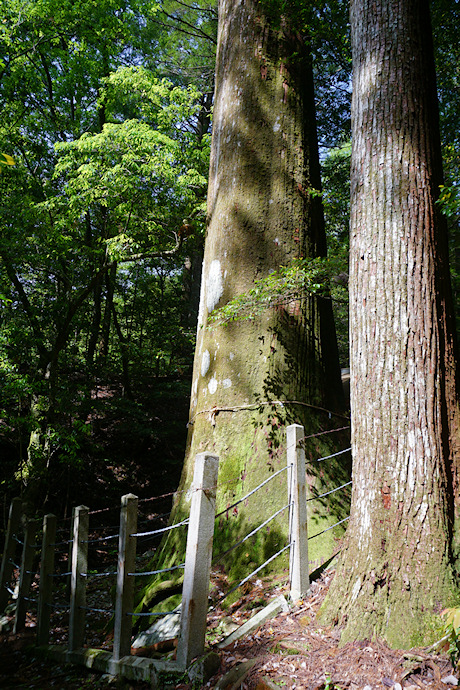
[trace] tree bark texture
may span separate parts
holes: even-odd
[[[383,637],[394,646],[408,647],[426,640],[436,616],[453,592],[450,545],[453,509],[451,458],[453,409],[455,402],[454,344],[446,229],[435,203],[442,175],[435,78],[428,1],[413,0],[351,0],[353,68],[350,284],[352,446],[353,458],[352,510],[346,545],[325,609],[328,617],[346,625],[342,640]]]
[[[324,408],[339,411],[343,403],[337,347],[330,300],[310,297],[275,308],[251,320],[241,320],[225,326],[207,326],[209,314],[232,298],[251,289],[255,281],[297,257],[325,255],[326,244],[321,201],[311,190],[320,190],[320,172],[317,145],[312,73],[308,48],[287,17],[268,18],[261,3],[254,0],[220,0],[215,102],[208,198],[208,223],[203,268],[198,331],[191,397],[189,442],[180,489],[186,488],[191,480],[194,456],[199,452],[211,452],[220,458],[218,509],[225,507],[286,463],[285,425],[294,422],[303,423],[308,434],[347,423],[324,412]],[[286,498],[286,479],[283,475],[239,509],[237,519],[219,532],[217,545],[247,519],[263,519],[282,506]],[[306,446],[307,458],[325,453],[337,442],[346,448],[347,439],[327,436]],[[332,531],[312,545],[313,557],[319,557],[322,548],[328,556],[335,546]],[[350,471],[345,461],[324,470],[338,481]],[[336,512],[321,508],[317,523],[325,526],[336,521]],[[280,544],[287,534],[287,514],[276,537],[274,528],[269,539]],[[335,503],[340,516],[348,508]]]

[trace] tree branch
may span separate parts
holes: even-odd
[[[47,361],[49,358],[49,352],[43,344],[45,340],[44,334],[40,326],[32,305],[24,289],[24,288],[6,254],[2,251],[0,255],[4,263],[6,272],[18,295],[19,299],[28,318],[36,340],[36,344],[39,354],[43,361]]]
[[[76,313],[91,293],[100,278],[112,268],[121,263],[126,263],[148,259],[172,256],[178,252],[182,245],[183,241],[181,237],[177,237],[176,244],[174,248],[170,250],[136,254],[129,257],[107,262],[95,273],[88,284],[75,299],[70,302],[64,322],[58,332],[51,354],[51,369],[57,362],[58,357],[66,343],[71,324]]]

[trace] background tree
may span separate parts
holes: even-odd
[[[351,386],[353,477],[352,509],[345,547],[325,607],[328,618],[345,625],[343,640],[382,637],[395,646],[408,647],[428,638],[435,614],[451,599],[456,588],[451,559],[453,503],[451,460],[453,449],[452,412],[456,403],[454,331],[450,293],[446,226],[436,203],[442,178],[441,154],[432,45],[428,3],[410,0],[370,3],[364,0],[353,0],[351,7],[353,69],[350,280]]]

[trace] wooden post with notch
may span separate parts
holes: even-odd
[[[306,476],[305,453],[301,442],[305,435],[303,426],[294,424],[287,427],[287,454],[289,503],[291,504],[289,512],[289,537],[291,545],[290,556],[290,598],[294,603],[309,593],[310,586],[309,577],[308,552],[307,509],[306,496]]]
[[[17,533],[20,525],[23,508],[23,503],[21,498],[17,497],[11,501],[10,507],[9,516],[5,538],[5,543],[0,573],[0,612],[4,611],[7,605],[9,597],[8,586],[12,576],[14,559],[17,543],[15,539]]]
[[[55,515],[51,514],[44,515],[40,568],[40,577],[38,607],[37,618],[37,646],[49,644],[49,634],[53,584],[56,529],[57,519]]]
[[[133,619],[132,614],[134,603],[134,578],[136,551],[136,539],[137,521],[138,499],[134,494],[128,494],[122,497],[121,505],[119,539],[116,594],[114,628],[113,661],[118,662],[122,657],[130,655]]]
[[[188,529],[181,613],[181,627],[177,652],[177,661],[179,668],[185,669],[192,659],[204,653],[208,605],[208,598],[211,564],[219,458],[205,453],[196,454],[189,525]]]
[[[86,594],[86,580],[87,574],[88,550],[89,509],[85,506],[74,507],[73,516],[73,537],[71,571],[70,612],[69,623],[69,633],[68,650],[70,652],[83,647],[85,634]]]
[[[23,548],[21,562],[19,584],[18,594],[13,631],[16,634],[25,627],[25,622],[27,607],[27,601],[30,590],[32,575],[31,569],[33,565],[35,553],[35,540],[39,522],[35,520],[27,520],[25,527]]]

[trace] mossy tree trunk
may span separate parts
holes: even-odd
[[[218,510],[226,507],[286,463],[285,428],[288,423],[303,423],[307,435],[348,424],[341,416],[343,402],[337,346],[331,304],[329,299],[311,296],[277,307],[251,320],[241,320],[225,326],[207,326],[208,314],[234,297],[249,290],[255,281],[297,257],[325,256],[326,244],[322,207],[317,192],[321,186],[316,131],[312,70],[308,47],[296,29],[293,17],[268,16],[261,1],[221,0],[219,7],[219,23],[216,88],[208,198],[208,224],[204,257],[199,320],[191,399],[189,440],[180,489],[186,489],[191,482],[195,453],[208,451],[220,457]],[[214,541],[217,548],[226,546],[249,523],[261,521],[287,502],[286,475],[282,475],[234,512],[233,520],[225,518]],[[286,544],[287,515],[274,527],[267,529],[260,545],[262,556]],[[315,438],[306,447],[307,457],[315,458],[333,448],[346,447],[347,439],[332,435]],[[315,518],[318,525],[332,524],[346,512],[345,501],[318,508]],[[326,467],[325,474],[338,482],[350,472],[346,460]],[[316,539],[312,547],[313,557],[328,556],[335,546],[331,530],[327,544]],[[245,547],[241,560],[256,561],[255,546]],[[175,509],[180,513],[189,511],[181,492]],[[240,557],[232,555],[231,560],[235,569]],[[312,468],[312,483],[318,464]],[[330,415],[325,409],[340,413]]]
[[[381,636],[394,646],[407,647],[426,641],[441,621],[437,615],[455,592],[450,547],[453,510],[451,459],[453,444],[451,422],[455,405],[454,342],[445,223],[435,205],[442,177],[436,90],[428,1],[417,0],[352,0],[351,13],[353,58],[351,246],[350,272],[351,392],[353,472],[352,512],[344,551],[324,609],[325,618],[344,624],[343,641]]]

